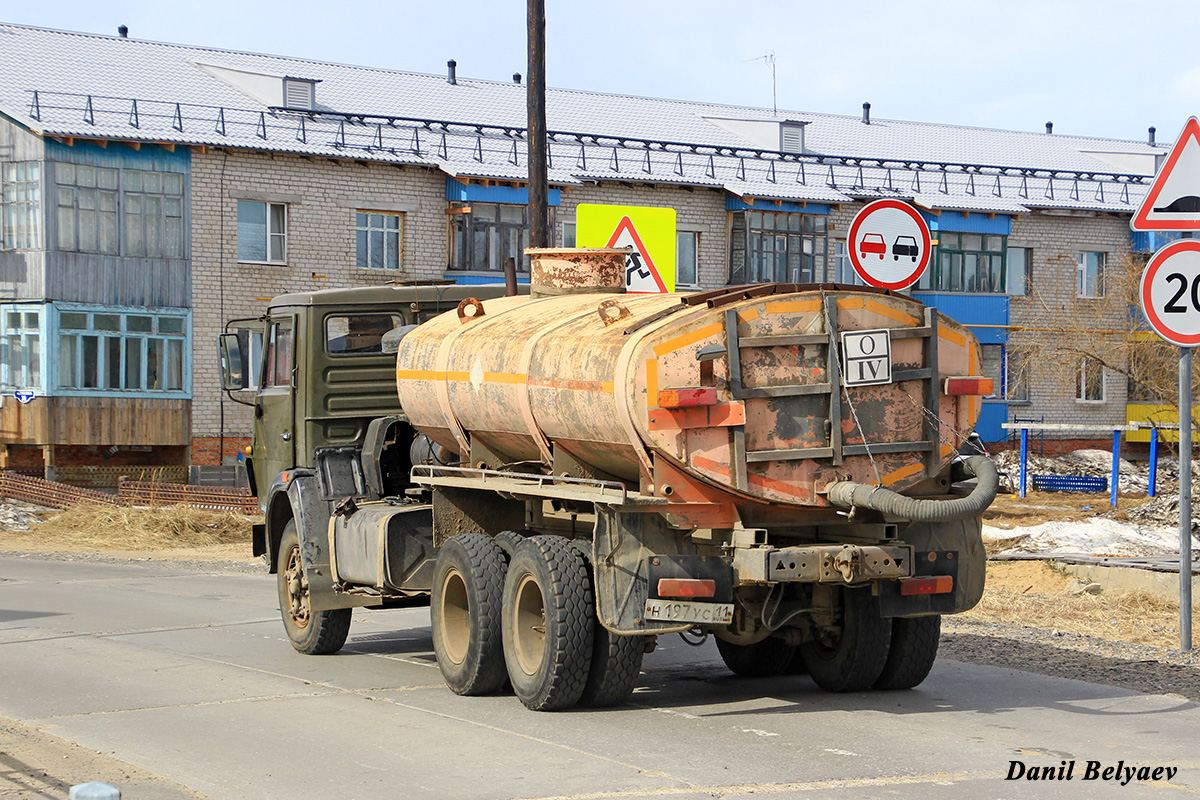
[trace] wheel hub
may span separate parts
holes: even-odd
[[[300,628],[307,627],[311,618],[311,608],[309,598],[308,583],[305,577],[298,547],[294,547],[290,553],[285,572],[285,579],[290,603],[288,611],[295,625]]]

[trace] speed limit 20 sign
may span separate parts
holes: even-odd
[[[1186,239],[1173,242],[1157,251],[1147,265],[1142,277],[1140,295],[1143,311],[1152,328],[1166,340],[1183,347],[1194,347],[1200,344],[1200,240]]]

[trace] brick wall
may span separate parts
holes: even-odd
[[[262,153],[212,151],[192,157],[193,381],[192,435],[197,439],[196,463],[219,463],[219,456],[203,441],[225,434],[229,456],[229,444],[251,435],[251,408],[230,401],[219,388],[217,338],[226,320],[261,316],[270,298],[283,293],[359,285],[375,285],[398,279],[440,278],[445,270],[448,234],[444,174],[423,168]],[[287,266],[243,264],[237,262],[237,203],[239,199],[288,203]],[[357,208],[404,213],[403,252],[400,272],[356,269],[355,214]]]
[[[192,448],[192,463],[196,465],[218,465],[226,463],[226,459],[235,459],[251,442],[251,436],[227,436],[223,440],[219,437],[197,437],[193,439]]]
[[[1010,324],[1038,328],[1067,328],[1099,331],[1121,329],[1128,311],[1116,298],[1117,288],[1124,279],[1122,259],[1129,249],[1128,216],[1086,212],[1039,212],[1015,218],[1008,246],[1032,248],[1031,278],[1028,295],[1010,300]],[[1076,376],[1081,355],[1066,349],[1077,345],[1094,346],[1095,342],[1050,331],[1015,331],[1010,335],[1009,348],[1036,347],[1038,364],[1029,370],[1029,404],[1010,405],[1010,417],[1045,418],[1045,422],[1082,425],[1124,425],[1127,382],[1121,374],[1105,371],[1105,402],[1086,402],[1077,400]],[[1108,297],[1100,300],[1077,297],[1077,266],[1080,252],[1106,252],[1105,280]],[[1095,434],[1047,433],[1047,439]]]

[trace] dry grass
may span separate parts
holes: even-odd
[[[1169,648],[1178,646],[1179,607],[1177,603],[1142,592],[1087,594],[1073,595],[1062,592],[1071,578],[1041,561],[989,562],[987,588],[980,604],[962,617],[1031,627],[1057,629],[1111,640]]]
[[[178,506],[152,509],[86,506],[54,513],[28,533],[29,540],[51,544],[67,544],[82,549],[109,550],[160,550],[178,548],[198,548],[239,543],[245,543],[249,551],[253,518],[230,512],[207,511]]]

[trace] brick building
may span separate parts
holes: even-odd
[[[247,440],[250,416],[219,389],[215,340],[228,321],[258,316],[269,297],[288,291],[433,278],[471,283],[499,281],[505,258],[514,258],[523,274],[526,233],[525,87],[517,83],[411,73],[1,24],[7,57],[0,71],[0,382],[0,465],[72,473],[146,465],[168,471],[230,459]],[[1081,360],[1075,382],[1018,369],[1023,336],[1066,314],[1114,325],[1093,305],[1129,253],[1156,243],[1131,238],[1128,224],[1166,148],[1155,144],[872,119],[866,106],[861,117],[714,105],[551,89],[547,95],[553,235],[557,244],[574,244],[576,207],[582,203],[668,207],[677,210],[678,280],[682,289],[764,281],[854,281],[844,247],[850,221],[863,203],[882,197],[901,198],[918,208],[938,239],[931,268],[913,293],[975,329],[997,387],[979,423],[984,440],[1003,439],[1002,421],[1022,418],[1123,425],[1128,413],[1123,378]]]

